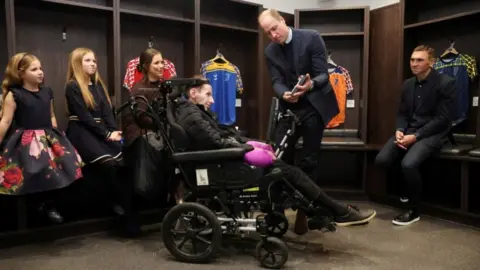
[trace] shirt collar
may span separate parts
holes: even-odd
[[[292,30],[289,26],[289,33],[287,39],[286,38],[285,44],[289,44],[291,42],[293,34],[292,31]]]
[[[418,80],[418,78],[416,78],[416,83],[419,84],[423,84],[427,83],[432,80],[432,77],[434,77],[436,72],[435,69],[431,68],[431,69],[428,75],[422,80]]]

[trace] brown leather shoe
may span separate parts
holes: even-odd
[[[307,217],[304,211],[300,210],[298,210],[296,216],[294,231],[297,235],[302,235],[308,232],[308,226]]]

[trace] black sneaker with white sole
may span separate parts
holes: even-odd
[[[408,210],[408,211],[403,213],[399,215],[395,218],[393,219],[392,223],[396,225],[403,226],[409,225],[420,220],[420,217],[417,211],[412,210]]]
[[[408,197],[400,197],[400,201],[403,203],[408,203],[409,201]]]
[[[348,205],[348,209],[349,209],[347,214],[343,216],[336,216],[335,219],[335,224],[338,226],[347,226],[365,224],[367,223],[371,220],[376,216],[376,212],[375,210],[371,210],[361,211],[358,207],[350,205]]]

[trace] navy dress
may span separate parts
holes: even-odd
[[[89,109],[84,101],[79,85],[76,81],[72,81],[66,85],[66,97],[68,110],[70,115],[68,126],[66,133],[68,138],[76,148],[85,163],[101,163],[107,160],[111,160],[122,161],[122,144],[118,142],[108,141],[107,139],[113,131],[117,130],[113,112],[109,104],[101,85],[90,85],[89,89],[95,101],[95,109]]]
[[[53,91],[47,87],[41,87],[39,91],[35,92],[28,91],[22,87],[11,88],[16,105],[13,121],[15,125],[11,127],[14,131],[3,141],[4,149],[0,158],[0,194],[13,195],[21,195],[57,189],[65,187],[82,177],[82,161],[74,147],[62,132],[51,125],[51,102],[53,98]]]

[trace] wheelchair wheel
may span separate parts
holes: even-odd
[[[274,237],[268,237],[264,240],[262,240],[257,244],[256,251],[256,256],[260,263],[262,267],[270,269],[279,269],[287,262],[288,258],[288,249],[286,244],[281,239]]]
[[[278,212],[272,212],[267,214],[266,213],[265,220],[267,224],[267,229],[268,233],[270,236],[281,237],[288,231],[289,225],[288,219],[287,219],[285,215]]]
[[[166,215],[163,221],[162,228],[162,234],[164,243],[169,252],[178,260],[189,263],[207,263],[212,260],[221,246],[222,238],[222,229],[215,214],[205,206],[197,203],[182,203],[172,208]]]

